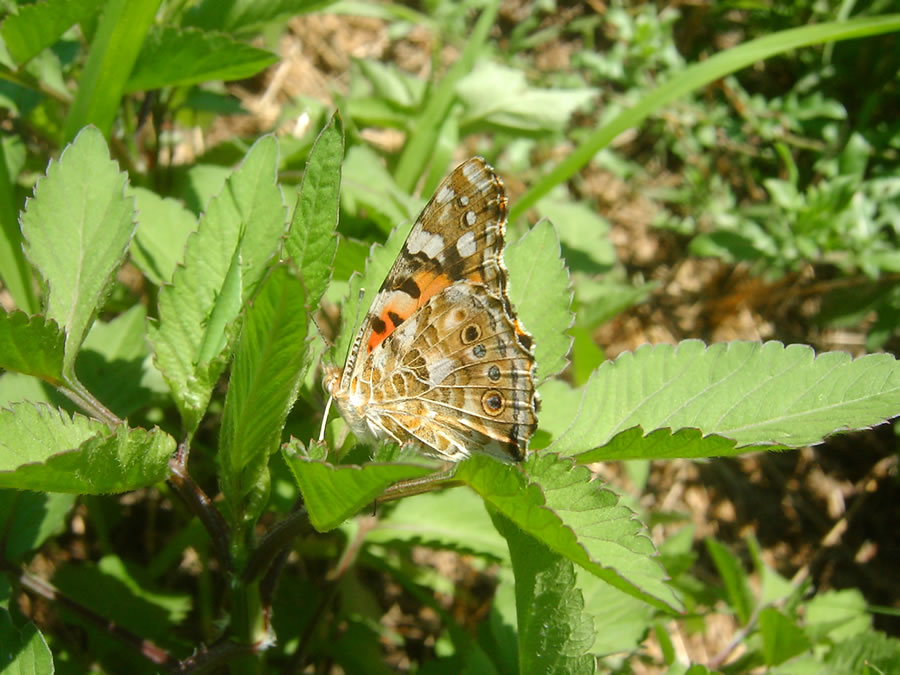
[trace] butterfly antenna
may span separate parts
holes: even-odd
[[[359,335],[359,323],[360,319],[359,317],[361,308],[365,293],[365,288],[360,287],[358,294],[358,298],[355,317],[354,320],[354,335]],[[345,355],[345,364],[347,360],[356,349],[355,342],[348,343],[347,353]]]
[[[324,411],[318,442],[320,443],[324,442],[325,429],[327,424],[330,408],[332,404],[334,396],[330,394]]]

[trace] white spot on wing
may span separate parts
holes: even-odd
[[[448,357],[445,357],[428,366],[429,383],[434,386],[440,385],[458,365],[456,360]]]
[[[465,219],[468,226],[471,227],[475,224],[477,219],[475,213],[472,211],[468,211],[465,215]]]
[[[462,235],[457,241],[456,246],[459,255],[464,258],[471,256],[476,252],[476,240],[473,232],[469,231]]]
[[[394,341],[398,344],[407,344],[412,342],[417,332],[418,319],[412,316],[401,324],[394,333]]]
[[[436,195],[436,203],[443,205],[452,200],[456,193],[448,186],[444,186]]]
[[[413,233],[407,241],[406,245],[410,254],[416,254],[423,251],[429,258],[439,258],[439,255],[445,247],[442,235],[430,233],[424,230],[418,230]]]
[[[442,236],[437,234],[432,234],[430,238],[423,249],[426,255],[430,258],[438,258],[444,247],[444,241]]]
[[[470,162],[463,165],[463,172],[465,176],[469,181],[478,191],[482,192],[486,190],[490,187],[490,182],[487,174],[479,163],[474,162]]]

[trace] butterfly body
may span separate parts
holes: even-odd
[[[533,340],[517,319],[506,292],[507,274],[502,258],[507,202],[502,182],[485,160],[476,157],[462,164],[444,180],[415,223],[399,255],[372,304],[343,369],[330,368],[326,375],[327,387],[345,420],[357,436],[392,439],[399,443],[418,443],[428,453],[450,461],[458,461],[478,451],[509,461],[521,460],[536,426],[538,398],[534,388]]]

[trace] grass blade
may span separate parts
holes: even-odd
[[[161,0],[109,0],[103,10],[73,104],[66,121],[64,136],[66,141],[73,139],[80,129],[89,124],[95,124],[108,139],[127,82],[155,16]]]

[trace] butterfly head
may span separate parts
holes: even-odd
[[[370,390],[356,378],[352,378],[345,387],[343,381],[343,369],[330,365],[325,367],[324,382],[325,389],[329,394],[329,407],[332,400],[356,437],[363,439],[370,439],[378,436],[378,430],[373,427],[365,412],[370,402]],[[324,436],[324,430],[328,415],[328,409],[326,408],[320,436]]]

